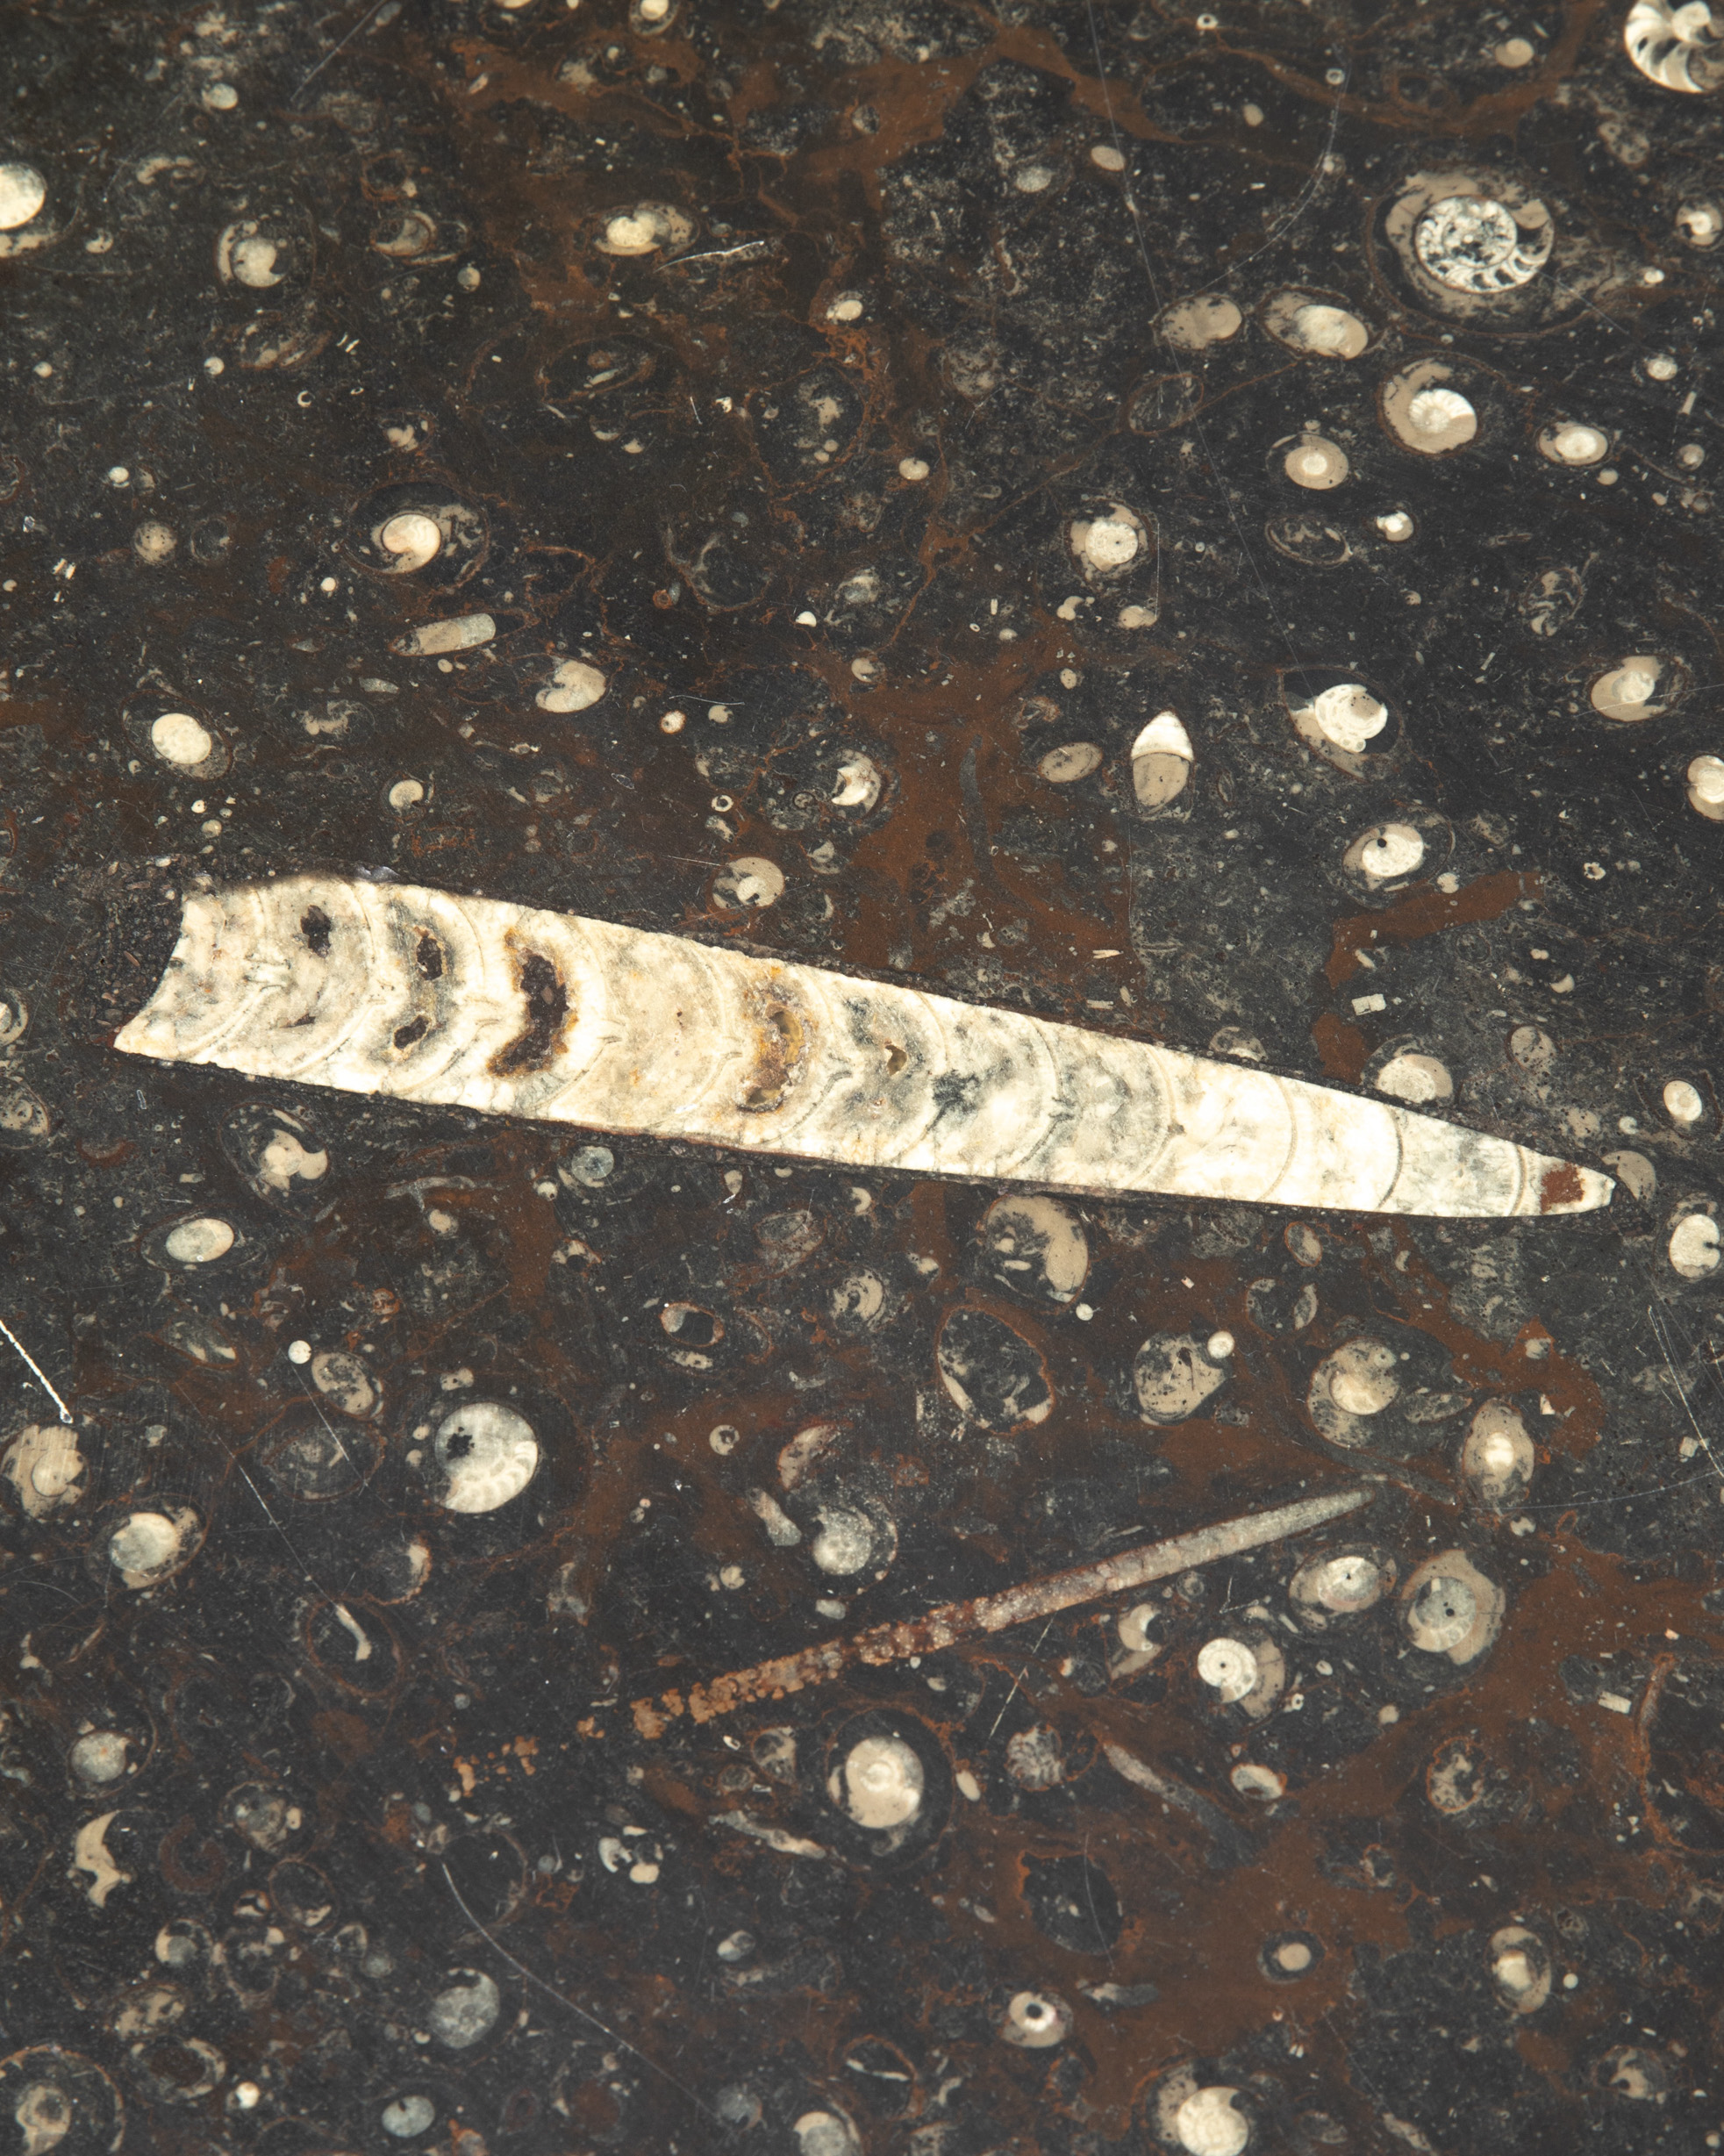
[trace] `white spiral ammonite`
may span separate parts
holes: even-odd
[[[844,1164],[1104,1193],[1157,1193],[1291,1207],[1468,1217],[1587,1211],[1609,1202],[1606,1176],[1391,1104],[1158,1045],[662,934],[426,888],[306,875],[187,896],[176,948],[148,1004],[117,1035],[121,1051],[361,1092]]]
[[[1624,24],[1623,44],[1636,69],[1654,82],[1678,92],[1699,94],[1712,90],[1724,76],[1724,32],[1706,0],[1686,0],[1685,4],[1672,6],[1668,0],[1635,0]]]

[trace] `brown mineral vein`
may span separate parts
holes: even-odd
[[[634,1702],[631,1712],[640,1734],[654,1739],[685,1711],[699,1723],[832,1678],[854,1663],[876,1666],[932,1652],[971,1637],[998,1632],[1307,1531],[1367,1506],[1373,1493],[1356,1487],[1312,1498],[1208,1526],[987,1595],[939,1606],[919,1618],[871,1627],[846,1640],[831,1641],[691,1687],[686,1697],[675,1691]]]

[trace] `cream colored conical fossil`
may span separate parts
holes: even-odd
[[[187,897],[176,949],[149,1003],[116,1037],[122,1051],[360,1092],[843,1164],[1069,1189],[1399,1214],[1498,1216],[1588,1210],[1608,1202],[1613,1185],[1604,1175],[1394,1106],[1144,1042],[616,924],[411,886],[305,875]]]

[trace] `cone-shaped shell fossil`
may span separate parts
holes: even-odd
[[[187,897],[176,949],[149,1003],[117,1036],[121,1051],[358,1092],[871,1168],[1068,1188],[1402,1214],[1492,1216],[1587,1210],[1607,1203],[1613,1185],[1605,1175],[1385,1103],[1162,1047],[647,931],[422,888],[305,875]]]

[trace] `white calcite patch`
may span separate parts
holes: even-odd
[[[1546,215],[1541,223],[1520,218],[1503,202],[1478,195],[1456,194],[1434,203],[1414,226],[1413,245],[1419,261],[1438,283],[1456,291],[1473,295],[1493,295],[1528,283],[1548,261],[1554,241],[1554,229]]]
[[[446,1483],[440,1501],[448,1511],[469,1515],[491,1512],[511,1501],[528,1486],[539,1465],[540,1447],[531,1424],[515,1410],[501,1403],[482,1400],[466,1402],[439,1422],[432,1436],[432,1454]]]
[[[1719,1224],[1710,1214],[1694,1211],[1684,1214],[1676,1220],[1669,1236],[1666,1247],[1669,1263],[1681,1278],[1692,1281],[1707,1278],[1716,1271],[1720,1261]]]
[[[1133,1367],[1133,1387],[1143,1421],[1170,1426],[1191,1418],[1226,1382],[1228,1375],[1225,1359],[1210,1355],[1207,1343],[1190,1336],[1155,1335],[1139,1348]]]
[[[228,1221],[213,1216],[197,1216],[176,1224],[163,1237],[162,1247],[166,1256],[188,1268],[213,1262],[231,1251],[236,1241],[235,1232]]]
[[[792,2123],[791,2131],[797,2140],[796,2156],[861,2156],[862,2143],[851,2122],[840,2114],[826,2109],[804,2112]]]
[[[1455,1091],[1452,1076],[1441,1060],[1423,1052],[1406,1050],[1392,1055],[1378,1070],[1371,1082],[1378,1092],[1413,1106],[1452,1099]]]
[[[1134,793],[1141,808],[1148,811],[1164,807],[1183,791],[1190,778],[1194,759],[1192,745],[1187,729],[1175,713],[1168,709],[1155,715],[1141,731],[1132,745],[1130,762]]]
[[[206,763],[215,752],[216,741],[209,730],[193,715],[181,712],[168,712],[155,718],[150,727],[151,746],[164,762],[182,768],[193,768]]]
[[[39,214],[46,200],[46,183],[41,173],[29,164],[16,161],[0,161],[0,231],[14,231],[28,224]]]
[[[1415,520],[1405,509],[1395,508],[1378,514],[1371,519],[1378,534],[1391,544],[1404,543],[1413,536],[1416,529]]]
[[[534,701],[540,709],[557,713],[574,713],[589,708],[604,695],[608,684],[605,675],[584,659],[565,659],[554,665],[549,682],[536,693]]]
[[[470,1970],[460,1972],[455,1981],[433,1996],[426,2015],[426,2026],[433,2039],[451,2050],[468,2049],[483,2039],[496,2025],[501,2008],[501,1995],[496,1981],[483,1971]]]
[[[1628,56],[1641,74],[1663,89],[1687,94],[1702,94],[1715,88],[1724,77],[1724,26],[1704,0],[1635,0],[1624,22],[1622,38]]]
[[[828,1779],[828,1794],[857,1825],[871,1831],[887,1831],[904,1827],[919,1816],[925,1801],[926,1778],[924,1767],[913,1747],[897,1736],[864,1737],[850,1749]]]
[[[139,559],[147,566],[156,566],[168,559],[175,550],[177,541],[172,527],[152,519],[139,525],[132,534],[132,548]]]
[[[1249,1066],[668,935],[362,877],[299,877],[186,895],[178,947],[151,1001],[116,1037],[120,1051],[383,1095],[843,1164],[1094,1192],[1143,1189],[1288,1207],[1492,1215],[1585,1209],[1608,1201],[1609,1179],[1492,1137]],[[965,1113],[940,1107],[955,1088]],[[1045,1413],[1046,1386],[1026,1379]]]
[[[75,1739],[68,1754],[68,1764],[75,1778],[91,1789],[107,1786],[122,1780],[127,1773],[132,1741],[123,1731],[110,1729],[89,1731]]]
[[[1215,1636],[1202,1644],[1195,1658],[1196,1676],[1222,1706],[1236,1706],[1255,1721],[1270,1713],[1285,1686],[1285,1659],[1275,1640],[1266,1634],[1227,1634]]]
[[[1663,714],[1669,705],[1658,699],[1667,670],[1664,662],[1656,656],[1640,655],[1624,659],[1589,684],[1589,698],[1594,709],[1606,717],[1622,723],[1635,723]]]

